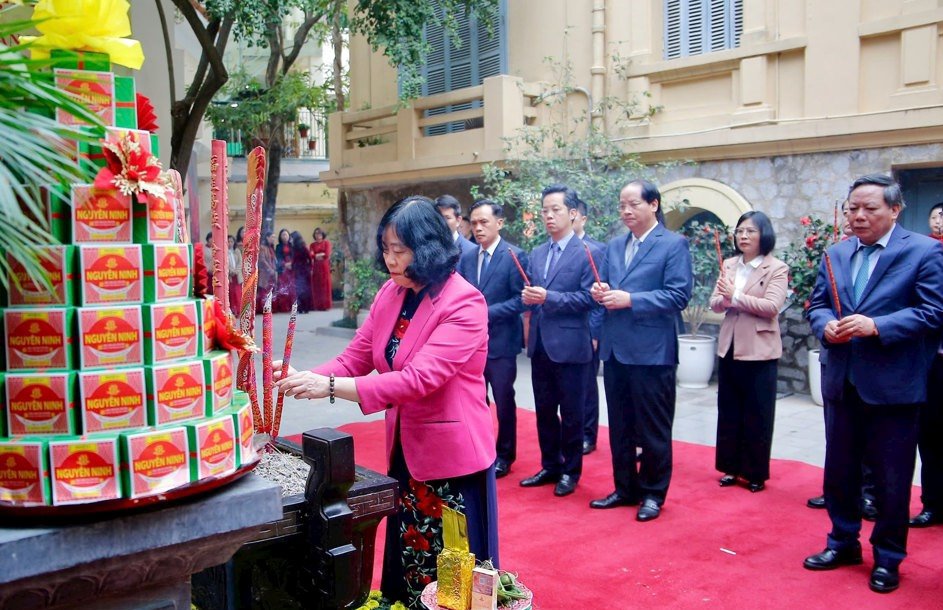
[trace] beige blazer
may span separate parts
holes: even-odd
[[[710,308],[717,313],[725,313],[718,340],[718,355],[724,357],[733,343],[733,357],[737,360],[757,361],[778,359],[782,353],[782,345],[778,316],[786,297],[788,289],[788,266],[771,255],[766,255],[760,265],[750,273],[736,306],[719,294],[715,288],[710,300]],[[735,277],[739,256],[724,261],[725,273],[731,278]]]

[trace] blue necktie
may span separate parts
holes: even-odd
[[[875,245],[862,247],[859,251],[860,266],[855,276],[853,284],[853,292],[856,306],[858,305],[867,285],[869,277],[869,258],[874,251],[881,246]]]
[[[549,263],[546,275],[547,278],[549,278],[556,264],[559,259],[561,252],[560,246],[556,243],[551,244],[551,254]]]
[[[490,253],[486,250],[482,250],[482,260],[478,280],[480,285],[481,280],[484,276],[489,264],[490,260]]]

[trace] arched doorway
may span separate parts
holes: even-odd
[[[722,223],[732,228],[742,214],[753,209],[749,202],[733,188],[715,181],[699,178],[690,178],[669,183],[660,189],[664,206],[667,228],[676,231],[689,221],[696,220],[702,223],[713,221]]]

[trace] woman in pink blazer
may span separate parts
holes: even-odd
[[[388,520],[382,584],[384,597],[414,606],[426,585],[436,578],[436,554],[442,548],[441,507],[448,506],[466,514],[471,550],[478,559],[498,560],[495,479],[495,438],[483,374],[487,356],[487,307],[483,295],[453,270],[460,255],[447,226],[430,199],[413,195],[395,203],[381,219],[377,232],[377,264],[391,275],[376,296],[368,316],[345,351],[336,358],[309,371],[292,370],[277,384],[289,396],[308,398],[338,397],[359,403],[364,414],[385,411],[390,475],[400,481],[400,510]],[[274,371],[280,371],[280,362],[274,362]]]
[[[764,489],[768,478],[776,399],[777,362],[783,352],[778,317],[787,293],[787,265],[771,255],[776,239],[770,220],[763,212],[751,211],[740,216],[735,231],[735,248],[741,254],[724,262],[724,272],[718,280],[710,300],[711,310],[726,313],[720,331],[717,354],[721,357],[718,375],[718,417],[716,451],[716,469],[724,474],[718,482],[724,487],[734,485],[739,477],[745,479],[750,492],[758,492]]]

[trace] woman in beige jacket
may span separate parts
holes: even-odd
[[[777,362],[783,351],[778,316],[787,295],[787,265],[769,254],[775,246],[776,237],[769,219],[763,212],[751,211],[740,216],[735,231],[735,246],[739,255],[724,261],[724,272],[718,280],[710,300],[711,310],[725,313],[718,340],[718,354],[720,361],[718,376],[718,420],[716,450],[716,469],[725,474],[719,479],[720,486],[732,486],[742,477],[752,493],[763,490],[768,479],[776,396]]]

